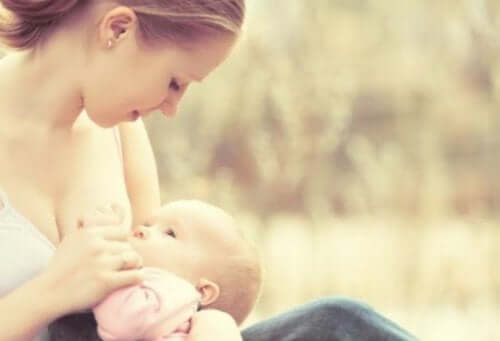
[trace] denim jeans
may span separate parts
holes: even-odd
[[[245,329],[242,333],[244,341],[402,341],[417,340],[416,338],[391,321],[376,312],[365,304],[344,298],[324,298],[304,305],[256,324]]]
[[[242,332],[244,341],[404,341],[417,340],[393,322],[380,315],[364,304],[344,298],[325,298],[304,305],[249,327]],[[99,341],[96,331],[96,323],[92,314],[80,314],[63,317],[49,326],[50,341]]]

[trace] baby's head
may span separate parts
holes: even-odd
[[[134,228],[129,242],[143,258],[143,266],[162,268],[191,282],[201,294],[201,304],[203,308],[215,308],[230,313],[239,325],[245,319],[255,304],[261,284],[261,274],[259,261],[255,251],[234,224],[233,218],[221,209],[203,202],[194,200],[182,200],[163,205],[158,213],[145,224]]]

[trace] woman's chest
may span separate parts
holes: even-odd
[[[57,141],[41,146],[21,146],[17,148],[10,145],[10,150],[0,150],[0,164],[7,166],[0,169],[0,188],[7,193],[11,205],[37,228],[55,245],[68,233],[77,227],[78,220],[94,212],[96,208],[114,203],[122,206],[126,214],[124,224],[130,225],[131,219],[121,154],[117,131],[112,129],[93,129],[77,134],[70,139]]]

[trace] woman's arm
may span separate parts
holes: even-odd
[[[160,195],[159,182],[156,164],[151,144],[149,139],[143,121],[140,119],[135,122],[120,124],[120,136],[122,144],[125,176],[128,194],[132,208],[133,224],[136,225],[142,223],[151,217],[152,213],[160,208]]]
[[[127,241],[129,231],[119,226],[91,226],[85,229],[79,229],[66,235],[58,247],[51,261],[45,270],[35,277],[6,295],[0,298],[1,341],[23,340],[32,340],[39,330],[60,316],[93,307],[111,292],[123,287],[137,284],[143,281],[143,271],[129,265],[138,264],[138,256],[131,248]]]
[[[2,322],[0,340],[5,341],[18,340],[22,341],[27,340],[32,340],[41,328],[45,326],[64,312],[59,309],[62,309],[63,305],[59,302],[50,288],[49,283],[44,276],[39,276],[9,294],[0,298],[0,314]]]
[[[218,310],[208,309],[206,310],[202,310],[198,312],[193,316],[191,329],[186,341],[211,341],[215,340],[220,341],[241,341],[243,340],[238,327],[234,319],[228,314]]]

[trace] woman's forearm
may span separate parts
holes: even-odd
[[[8,341],[17,340],[22,341],[27,340],[31,341],[43,327],[47,326],[52,321],[64,313],[61,305],[56,298],[57,294],[52,291],[46,278],[41,274],[5,296],[0,297],[0,313],[2,324],[0,336],[0,341]]]

